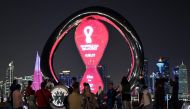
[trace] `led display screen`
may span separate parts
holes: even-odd
[[[86,70],[81,81],[80,86],[81,91],[83,88],[83,83],[85,82],[89,83],[92,92],[96,93],[98,91],[98,87],[101,86],[102,88],[104,87],[102,81],[102,80],[97,70],[97,66],[102,57],[108,41],[108,31],[104,24],[101,22],[97,20],[91,19],[85,19],[87,20],[83,20],[76,29],[75,34],[75,42],[81,57],[86,66]]]

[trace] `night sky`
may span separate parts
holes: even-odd
[[[182,60],[186,64],[189,72],[190,60],[189,52],[190,42],[190,3],[186,0],[181,1],[179,0],[162,0],[158,1],[154,0],[82,0],[31,0],[33,1],[19,0],[14,1],[8,0],[0,0],[0,51],[1,49],[0,58],[0,80],[3,80],[7,69],[8,63],[13,60],[15,67],[15,76],[31,75],[34,71],[35,56],[38,50],[40,55],[48,38],[59,24],[73,13],[81,9],[91,6],[103,6],[115,10],[127,19],[133,26],[140,38],[144,49],[145,57],[149,59],[149,72],[155,71],[155,63],[160,56],[169,57],[170,68],[177,65],[181,64]],[[120,34],[112,26],[108,25],[110,39],[102,59],[100,63],[106,67],[106,71],[110,73],[113,78],[114,82],[119,82],[122,75],[124,75],[127,71],[130,65],[131,59],[128,45],[125,44]],[[55,71],[58,73],[64,70],[71,70],[71,75],[81,74],[85,71],[85,67],[76,48],[74,41],[74,33],[75,29],[72,29],[58,48],[55,54],[54,65],[55,63]]]

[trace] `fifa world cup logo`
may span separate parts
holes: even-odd
[[[80,83],[80,88],[82,91],[83,87],[83,83],[85,82],[89,83],[91,89],[93,93],[96,93],[98,91],[98,87],[100,86],[103,88],[104,86],[101,78],[97,70],[97,67],[102,57],[108,41],[108,33],[107,29],[104,24],[97,20],[92,19],[90,20],[85,20],[76,28],[75,35],[75,42],[78,49],[81,57],[86,66],[86,70]]]
[[[92,41],[91,37],[93,32],[93,28],[90,26],[88,26],[84,28],[84,33],[86,37],[86,43],[92,43]]]

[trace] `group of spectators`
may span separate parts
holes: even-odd
[[[91,93],[90,85],[87,83],[82,83],[84,88],[80,93],[79,88],[79,82],[77,82],[75,77],[73,78],[72,79],[73,83],[71,84],[73,85],[68,88],[69,94],[65,97],[64,101],[64,105],[66,109],[133,109],[132,103],[131,100],[131,86],[126,76],[124,76],[121,81],[120,85],[116,86],[115,88],[113,83],[109,83],[107,92],[104,91],[100,85],[99,89],[95,95],[92,91]],[[41,85],[41,89],[35,92],[32,88],[32,81],[28,81],[28,86],[23,90],[21,90],[21,85],[16,82],[18,81],[14,80],[13,83],[10,88],[10,102],[12,106],[13,109],[23,109],[23,105],[28,105],[26,106],[30,109],[49,109],[51,108],[50,103],[53,101],[52,96],[50,90],[46,87],[49,86],[46,82],[42,82]],[[150,94],[146,86],[142,86],[142,95],[140,100],[139,107],[143,109],[152,109],[151,98]]]
[[[47,88],[46,90],[46,82],[42,82],[41,85],[41,89],[36,91],[36,93],[32,88],[32,81],[28,81],[28,86],[25,88],[27,89],[21,90],[21,85],[17,83],[17,80],[14,80],[13,83],[10,88],[10,95],[9,99],[11,106],[11,108],[16,109],[23,109],[24,105],[28,107],[30,109],[49,109],[50,107],[50,105],[49,105],[52,100],[52,97],[50,92]]]
[[[127,77],[123,77],[121,83],[118,87],[114,88],[113,83],[109,83],[108,86],[108,91],[106,92],[105,93],[101,86],[99,86],[99,89],[97,93],[95,94],[91,92],[90,85],[87,83],[83,83],[83,87],[85,88],[83,90],[80,94],[79,88],[79,84],[78,82],[74,82],[73,86],[72,84],[72,89],[73,89],[68,96],[66,100],[69,102],[65,103],[67,109],[112,109],[117,107],[117,109],[132,109],[131,98],[131,86],[127,79]]]
[[[179,109],[179,104],[178,106],[179,102],[178,97],[179,86],[179,82],[178,78],[179,80],[178,76],[175,76],[174,79],[170,79],[170,81],[168,78],[162,77],[156,79],[155,88],[155,108],[158,109],[164,109],[168,106],[167,105],[166,101],[168,100],[167,96],[166,96],[168,92],[167,91],[166,88],[170,86],[166,85],[166,83],[170,83],[168,84],[173,87],[172,88],[171,99],[167,102],[170,102],[170,107],[173,109]]]

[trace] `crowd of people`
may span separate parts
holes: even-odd
[[[96,94],[92,93],[90,87],[89,83],[84,83],[83,86],[84,88],[82,92],[79,91],[79,82],[77,82],[75,77],[72,78],[73,81],[72,86],[68,88],[69,94],[64,100],[64,104],[66,109],[106,109],[104,108],[111,109],[117,107],[117,109],[132,109],[130,84],[127,79],[127,77],[123,77],[121,83],[118,87],[114,88],[113,83],[109,83],[108,86],[108,91],[106,92],[103,90],[101,86],[99,86],[99,90]],[[32,81],[28,81],[28,86],[22,90],[21,89],[21,85],[17,83],[17,80],[14,80],[10,88],[10,94],[9,101],[13,109],[23,109],[24,105],[28,107],[30,109],[47,109],[51,108],[50,103],[51,103],[53,99],[50,91],[52,87],[49,86],[47,81],[42,82],[41,85],[41,89],[36,91],[35,92],[32,88]]]
[[[167,98],[167,93],[168,93],[166,89],[170,86],[172,86],[172,88],[171,99],[169,101],[171,105],[169,106],[173,109],[179,109],[179,105],[177,104],[179,104],[178,95],[179,87],[178,76],[175,76],[174,79],[170,79],[170,81],[168,78],[162,77],[156,79],[155,88],[155,94],[154,92],[155,98],[155,105],[156,109],[166,109],[167,103],[166,104]],[[166,83],[169,83],[169,85],[166,85]]]
[[[17,83],[17,80],[14,80],[13,83],[10,88],[10,93],[9,100],[11,107],[11,109],[23,109],[24,106],[26,106],[30,109],[46,109],[50,108],[50,105],[49,105],[52,100],[52,96],[50,92],[46,87],[46,82],[42,82],[41,85],[41,89],[35,92],[36,91],[32,89],[32,81],[28,81],[28,86],[23,90],[21,90],[21,85]]]
[[[77,82],[75,77],[72,78],[72,86],[68,87],[68,91],[69,95],[64,98],[64,105],[66,109],[133,109],[133,106],[131,100],[131,85],[126,76],[124,76],[121,81],[120,86],[119,84],[116,88],[112,82],[109,83],[107,92],[104,91],[100,85],[99,88],[96,94],[92,93],[90,87],[89,83],[83,83],[84,90],[80,91],[79,86],[79,82]],[[53,87],[52,82],[45,81],[41,83],[41,89],[35,92],[32,88],[32,81],[28,81],[28,86],[23,90],[21,90],[21,85],[16,82],[18,81],[14,80],[13,83],[10,88],[10,95],[9,100],[11,105],[13,109],[23,109],[24,104],[25,105],[30,109],[51,109],[50,103],[51,103],[53,99],[50,91]],[[158,78],[160,79],[156,79],[155,88],[155,95],[154,99],[155,99],[154,105],[155,109],[165,109],[166,105],[165,98],[164,84],[166,80],[163,78]],[[138,86],[142,88],[139,92],[139,97],[138,108],[141,109],[153,109],[153,106],[151,94],[149,91],[147,86],[141,81]],[[170,80],[170,85],[173,86],[173,91],[171,99],[171,101],[173,104],[173,109],[178,109],[177,103],[178,101],[178,81],[177,83],[178,79],[177,76],[174,80]]]
[[[69,101],[65,104],[67,108],[68,109],[132,109],[131,96],[131,86],[127,79],[127,77],[123,77],[121,83],[118,87],[114,87],[114,85],[111,81],[108,85],[108,91],[106,92],[103,90],[101,86],[99,86],[99,88],[96,94],[92,93],[90,87],[91,86],[87,83],[83,83],[83,85],[84,89],[83,89],[82,93],[80,93],[79,88],[79,84],[78,82],[74,82],[72,86],[72,90],[73,89],[68,96],[69,97],[65,100]]]

